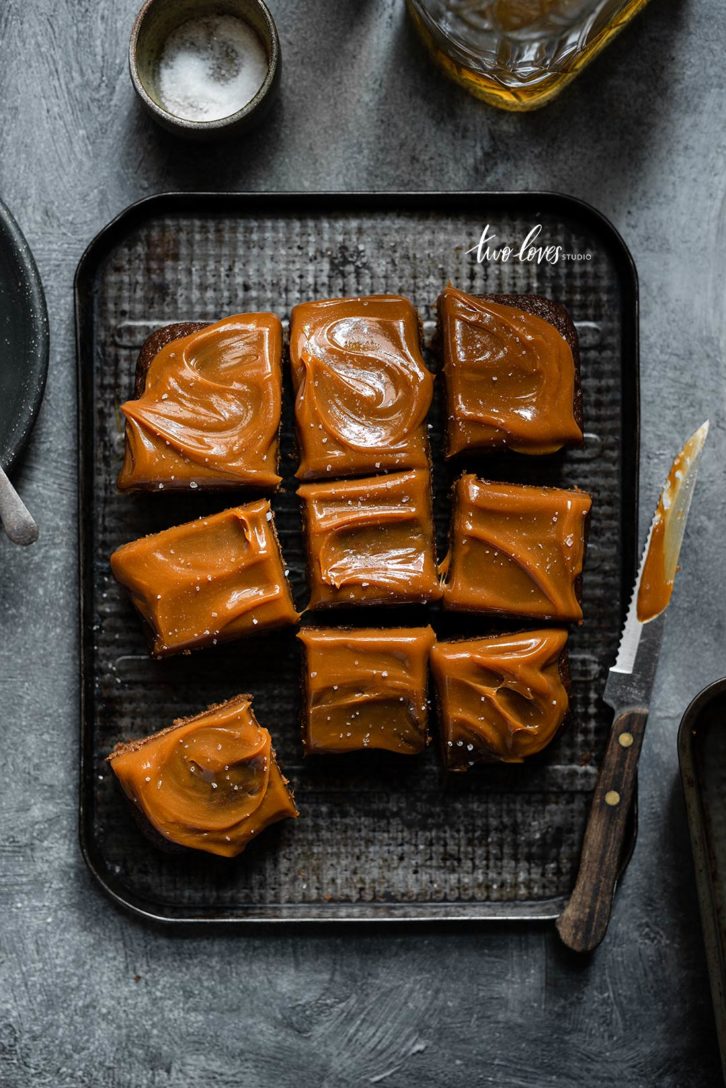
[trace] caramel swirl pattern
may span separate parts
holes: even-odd
[[[468,448],[506,447],[521,453],[548,454],[567,444],[581,444],[583,436],[576,410],[578,392],[576,367],[571,346],[551,321],[523,308],[530,296],[522,296],[521,308],[491,298],[472,296],[450,287],[445,289],[438,300],[449,414],[449,455]],[[554,305],[535,298],[534,305]]]
[[[378,477],[302,485],[297,492],[304,505],[311,591],[310,608],[352,604],[389,604],[422,602],[438,599],[441,593],[435,564],[429,474],[421,469],[404,473],[394,473]]]
[[[159,656],[296,622],[298,618],[284,572],[268,500],[260,500],[139,539],[117,549],[110,558],[114,576],[129,590],[133,602],[154,634],[153,652]]]
[[[256,722],[249,695],[241,695],[140,741],[119,745],[109,757],[110,764],[125,792],[156,831],[172,843],[227,857],[238,855],[252,838],[272,822],[298,813],[275,760],[269,731]]]
[[[554,738],[562,723],[568,708],[565,652],[567,632],[558,628],[437,644],[431,651],[431,663],[440,701],[444,763],[452,770],[464,771],[477,762],[499,761],[517,763],[542,750]]]
[[[292,310],[290,348],[293,381],[296,393],[295,411],[301,458],[297,476],[307,479],[357,475],[394,468],[426,468],[428,447],[424,423],[433,396],[433,379],[421,356],[417,314],[409,300],[396,296],[371,296],[367,298],[338,299],[300,304]]]
[[[578,589],[583,566],[585,546],[585,522],[591,506],[590,496],[579,490],[527,486],[484,481],[465,473],[456,484],[450,551],[440,568],[445,575],[444,602],[446,607],[471,611],[487,611],[547,619],[578,621],[583,618]]]
[[[281,482],[276,470],[281,406],[281,323],[273,314],[239,314],[165,344],[150,362],[143,390],[138,397],[121,406],[126,420],[126,455],[117,485],[123,490],[134,489],[237,486],[244,484],[274,488]]]
[[[432,628],[360,628],[352,629],[304,628],[298,635],[305,648],[305,706],[303,736],[306,753],[337,753],[376,748],[408,755],[422,752],[428,742],[427,729],[428,711],[426,694],[429,651],[436,640]]]

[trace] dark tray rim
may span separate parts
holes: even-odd
[[[24,356],[16,365],[23,368],[21,383],[26,395],[24,402],[26,410],[16,420],[6,444],[0,450],[0,464],[7,470],[11,469],[27,442],[34,427],[43,398],[47,376],[49,356],[49,325],[46,301],[42,283],[35,259],[21,228],[5,203],[0,199],[0,238],[8,245],[17,274],[17,288],[22,295],[25,317],[32,330],[32,342]]]
[[[715,874],[710,855],[706,827],[706,815],[696,767],[695,748],[701,715],[713,699],[726,694],[726,676],[709,684],[696,695],[685,710],[679,727],[677,743],[680,772],[689,829],[714,1014],[720,1050],[723,1075],[726,1081],[726,949],[720,927],[714,893]]]
[[[515,203],[521,208],[578,217],[608,239],[623,283],[623,357],[632,363],[628,389],[622,400],[624,433],[632,435],[627,461],[632,470],[626,486],[632,500],[633,523],[623,525],[624,547],[622,581],[623,621],[638,563],[639,458],[640,450],[639,315],[639,286],[636,264],[621,234],[605,215],[581,198],[554,191],[525,190],[381,191],[360,190],[290,191],[254,191],[225,192],[169,191],[145,197],[127,206],[95,235],[79,259],[74,278],[74,306],[76,347],[78,471],[79,516],[78,520],[80,683],[79,841],[84,862],[98,885],[117,906],[149,922],[180,926],[299,925],[357,925],[411,923],[539,922],[556,920],[566,903],[566,897],[527,901],[442,904],[439,912],[433,904],[384,902],[367,904],[368,914],[362,915],[355,904],[332,903],[330,918],[321,917],[322,903],[300,904],[295,912],[286,904],[286,916],[274,915],[275,904],[231,917],[161,913],[104,876],[93,849],[84,785],[93,756],[92,737],[86,719],[92,705],[93,674],[87,666],[92,654],[90,632],[83,619],[92,594],[92,523],[81,514],[93,489],[93,474],[86,471],[84,419],[87,411],[83,376],[93,363],[90,311],[94,277],[116,241],[157,214],[220,213],[248,208],[282,212],[299,210],[301,206],[323,213],[368,208],[404,210],[453,209],[481,200],[490,207]],[[637,835],[637,784],[621,858],[620,877],[631,859]]]

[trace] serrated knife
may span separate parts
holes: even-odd
[[[664,629],[665,614],[672,592],[680,551],[702,451],[708,431],[707,421],[687,440],[673,462],[649,530],[624,625],[616,661],[609,671],[603,698],[614,712],[613,724],[597,782],[583,842],[578,875],[572,895],[555,925],[564,944],[579,952],[591,951],[602,941],[608,926],[619,869],[625,830],[637,780],[637,769]]]

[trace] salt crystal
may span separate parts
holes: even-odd
[[[220,14],[185,22],[170,34],[161,53],[158,71],[158,91],[163,107],[175,116],[194,121],[214,121],[231,115],[244,106],[257,94],[267,75],[268,61],[264,47],[252,27],[242,20],[233,16]]]

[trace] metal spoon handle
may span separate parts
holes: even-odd
[[[32,516],[14,488],[4,470],[0,466],[0,522],[8,537],[13,543],[24,546],[34,543],[38,537],[38,527]]]

